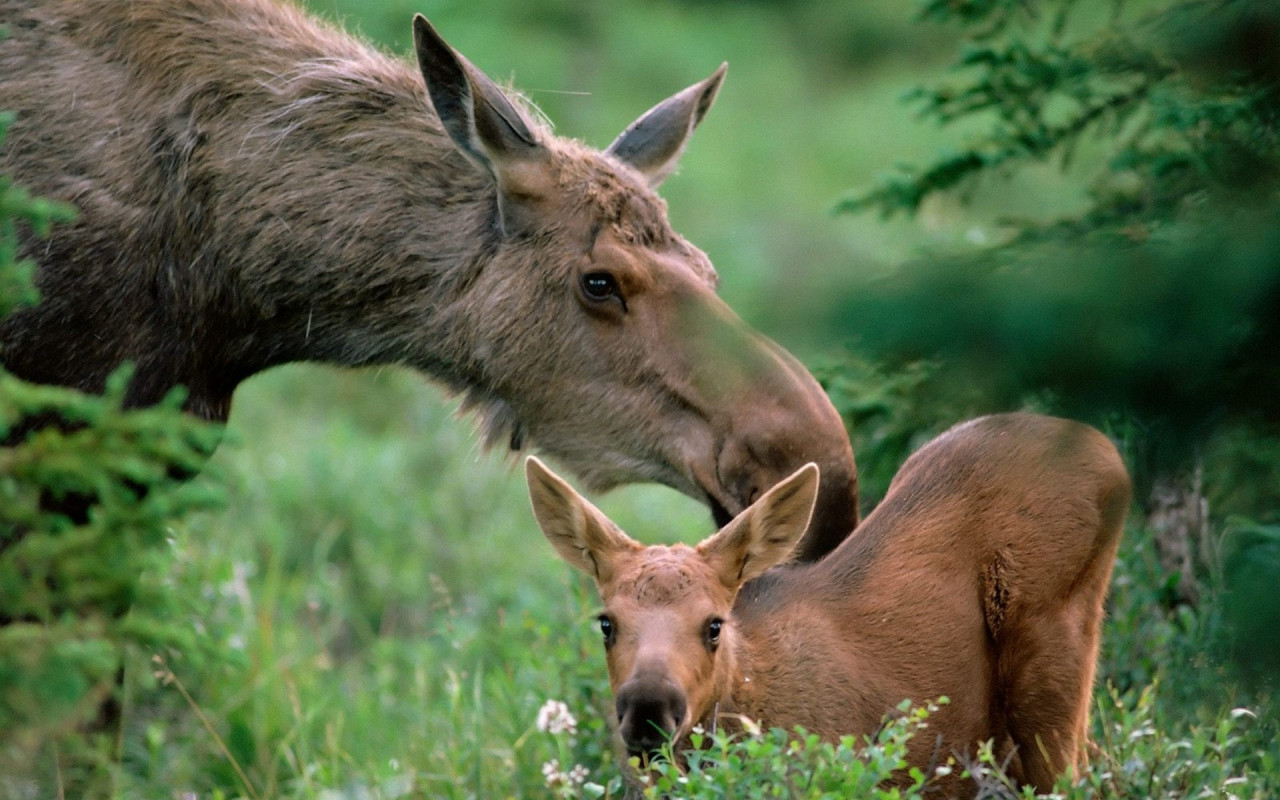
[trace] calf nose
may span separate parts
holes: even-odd
[[[664,742],[673,737],[684,720],[687,705],[684,694],[675,684],[665,679],[641,679],[628,682],[618,692],[616,704],[620,733],[630,755],[649,755],[660,749]]]

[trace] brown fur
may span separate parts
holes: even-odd
[[[921,767],[952,754],[971,758],[975,743],[994,739],[998,757],[1010,757],[1011,777],[1047,792],[1056,776],[1082,762],[1103,603],[1130,496],[1130,480],[1112,443],[1088,425],[1019,413],[983,418],[957,426],[912,455],[895,478],[884,501],[840,547],[817,564],[780,567],[740,586],[736,576],[745,561],[748,579],[784,557],[804,529],[804,517],[795,509],[812,507],[814,475],[802,472],[785,481],[718,534],[696,547],[642,547],[612,527],[588,503],[550,485],[536,468],[530,468],[531,491],[540,524],[561,553],[575,563],[568,543],[577,539],[608,571],[594,573],[617,640],[608,649],[609,678],[619,698],[621,736],[634,751],[654,743],[642,731],[657,722],[680,739],[695,725],[735,712],[776,727],[802,726],[827,738],[872,732],[901,699],[923,702],[945,695],[951,701],[931,718],[931,735],[914,738],[909,758]],[[657,573],[670,583],[677,573],[698,588],[675,605],[642,599],[630,588],[637,576]],[[568,501],[584,509],[579,530],[598,528],[605,533],[582,537],[545,509]],[[946,794],[972,794],[974,787],[955,772],[941,783]],[[719,647],[711,650],[703,639],[708,619],[724,619]],[[641,724],[628,726],[629,706],[647,703]],[[654,687],[663,687],[676,715],[653,697]],[[787,543],[754,550],[771,537]]]
[[[813,559],[834,546],[856,522],[856,471],[840,419],[812,377],[791,356],[744,325],[715,295],[716,276],[706,256],[673,231],[655,191],[714,97],[724,70],[654,108],[604,153],[554,135],[516,100],[510,100],[422,24],[416,32],[421,70],[392,59],[276,0],[0,0],[0,107],[19,113],[0,154],[0,170],[37,193],[79,206],[80,219],[23,248],[38,261],[42,304],[0,322],[0,362],[22,378],[100,391],[106,375],[127,359],[137,365],[127,402],[151,404],[177,383],[189,388],[189,410],[208,419],[226,419],[234,388],[245,378],[272,365],[305,360],[349,365],[407,364],[456,389],[482,418],[487,441],[537,445],[599,489],[634,480],[660,481],[707,502],[724,518],[810,459],[824,467],[824,509],[804,552]],[[579,285],[588,271],[612,274],[626,304],[590,302]]]

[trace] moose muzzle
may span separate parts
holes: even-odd
[[[650,672],[632,678],[619,688],[616,699],[619,731],[629,755],[647,757],[659,750],[663,744],[675,736],[684,723],[687,711],[687,702],[684,692],[668,678]]]

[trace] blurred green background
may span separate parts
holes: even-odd
[[[663,191],[674,227],[709,254],[722,276],[721,294],[747,321],[791,349],[820,376],[851,423],[869,508],[905,455],[928,436],[973,413],[1027,408],[1066,413],[1100,425],[1123,443],[1140,492],[1116,576],[1100,677],[1129,701],[1157,681],[1156,722],[1190,741],[1244,704],[1257,718],[1221,752],[1196,757],[1231,775],[1271,771],[1251,797],[1276,787],[1276,756],[1262,756],[1275,730],[1276,602],[1271,588],[1280,576],[1274,332],[1276,287],[1275,186],[1184,190],[1201,216],[1151,202],[1118,212],[1115,185],[1161,187],[1174,168],[1151,174],[1117,162],[1116,140],[1141,151],[1143,118],[1118,118],[1060,151],[1000,160],[998,147],[1035,149],[1020,123],[994,105],[946,124],[922,111],[954,97],[905,97],[917,87],[981,81],[981,65],[951,66],[983,43],[956,20],[1025,4],[993,2],[646,0],[309,0],[309,8],[393,52],[407,55],[411,14],[424,12],[453,46],[492,77],[521,89],[565,135],[602,147],[643,110],[729,61],[728,82]],[[583,763],[602,786],[618,779],[604,720],[610,707],[589,586],[557,560],[534,526],[515,459],[481,452],[467,420],[454,418],[452,401],[417,375],[396,369],[349,371],[297,364],[255,377],[238,391],[225,441],[199,480],[227,488],[225,508],[193,515],[173,525],[174,570],[154,579],[174,590],[201,645],[156,667],[135,653],[116,786],[120,796],[387,797],[544,797],[544,762]],[[705,508],[662,488],[632,486],[593,500],[643,541],[697,540],[712,530]],[[1034,2],[1045,16],[1020,21],[1038,42],[1115,29],[1169,3]],[[1162,563],[1154,543],[1151,494],[1166,486],[1180,502],[1210,511],[1186,576]],[[1068,58],[1045,66],[1082,104],[1142,73],[1137,59],[1111,64],[1090,84]],[[1211,142],[1230,117],[1159,122],[1207,73],[1186,73],[1150,118],[1173,153],[1179,123]],[[572,742],[535,730],[537,709],[549,698],[565,699],[580,721]],[[949,184],[918,166],[979,152],[974,180]],[[910,208],[891,190],[904,175],[935,181]],[[1275,123],[1263,103],[1253,143],[1268,152]],[[1047,117],[1071,119],[1071,99],[1045,103]],[[1048,13],[1063,6],[1073,11],[1065,34]],[[1181,795],[1213,781],[1196,772]],[[861,197],[867,211],[848,214],[849,199]],[[1269,175],[1264,158],[1245,172]]]

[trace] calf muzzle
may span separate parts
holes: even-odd
[[[635,756],[649,756],[659,750],[664,743],[672,738],[683,724],[687,708],[686,696],[674,683],[664,678],[646,676],[632,680],[622,686],[617,693],[616,706],[620,734],[629,754]]]

